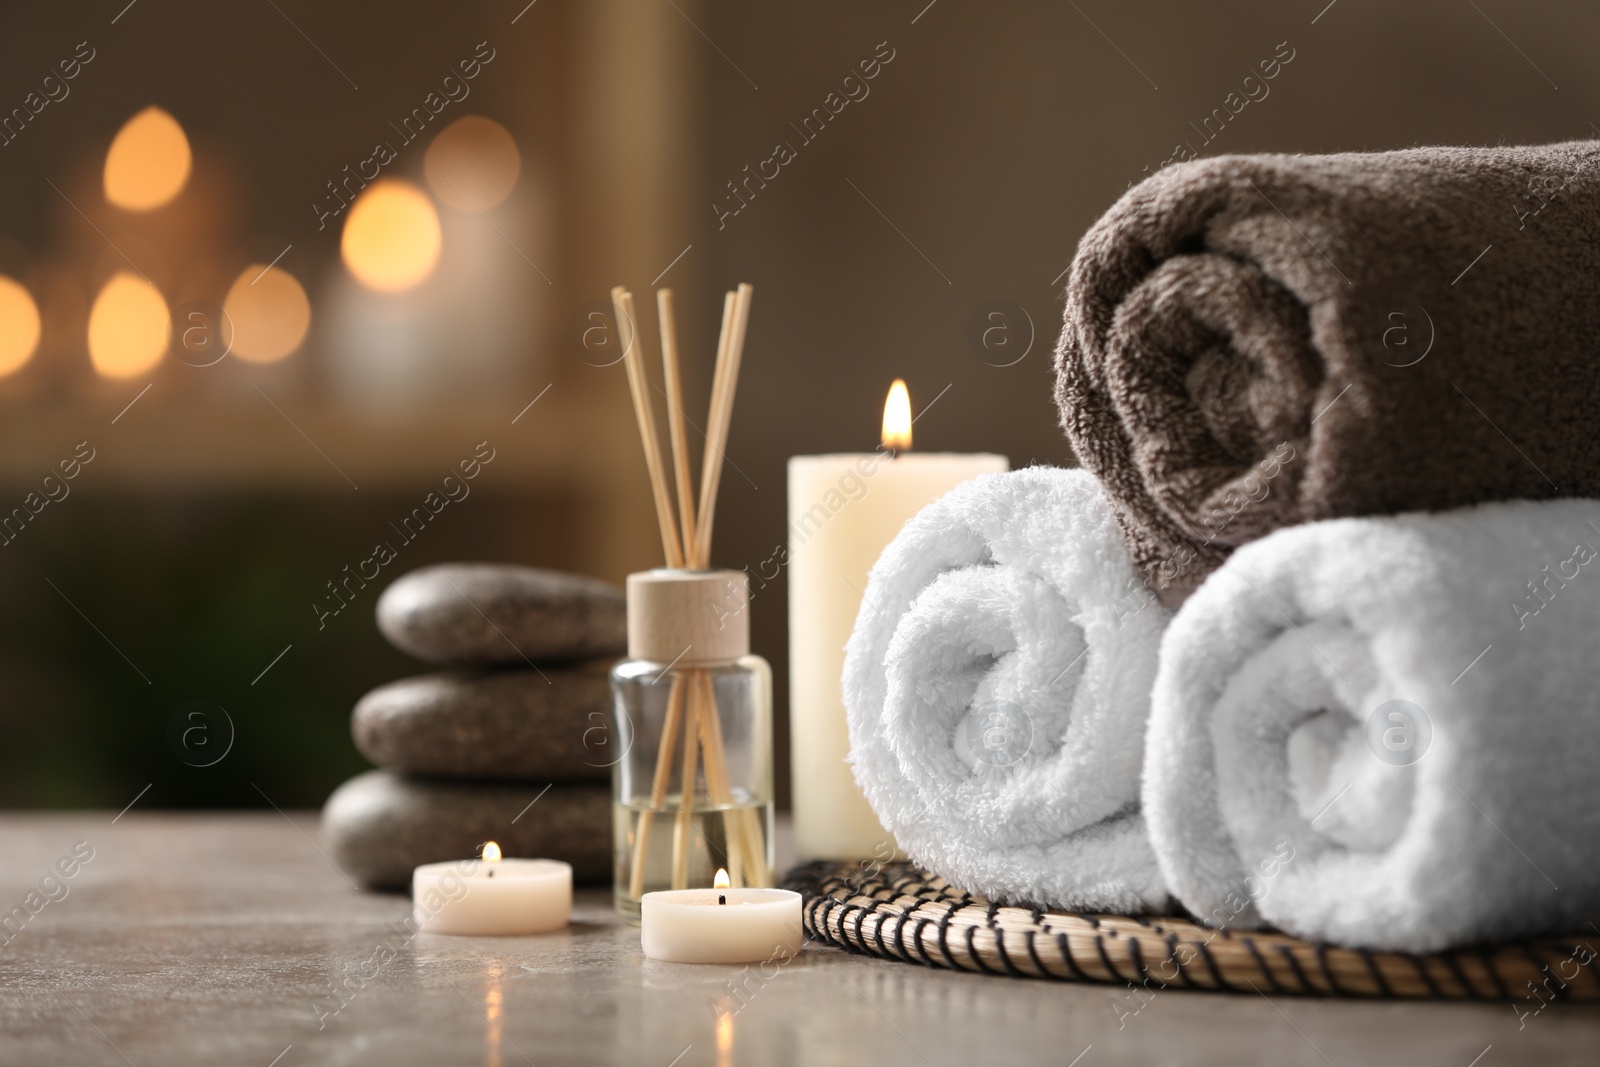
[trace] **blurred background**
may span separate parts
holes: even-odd
[[[786,4],[666,0],[464,0],[454,3],[100,1],[13,9],[0,16],[0,671],[0,806],[119,808],[149,783],[148,807],[314,806],[363,763],[349,739],[349,709],[374,684],[424,669],[382,643],[371,618],[377,583],[335,616],[319,616],[328,586],[483,440],[496,452],[470,492],[402,550],[380,582],[428,562],[485,558],[572,569],[614,580],[659,562],[659,546],[623,371],[610,348],[608,287],[675,288],[692,396],[705,396],[722,291],[749,280],[757,293],[718,515],[718,563],[755,567],[786,540],[784,462],[792,454],[873,449],[885,391],[896,376],[910,382],[918,451],[1003,451],[1014,464],[1071,462],[1051,401],[1050,353],[1059,327],[1059,290],[1079,236],[1127,187],[1175,156],[1533,142],[1600,136],[1600,10],[1546,0],[972,3],[959,0]],[[180,763],[165,739],[170,716],[193,699],[223,706],[237,728],[233,752],[213,768]],[[783,580],[757,592],[753,642],[774,664],[781,717],[787,686]]]

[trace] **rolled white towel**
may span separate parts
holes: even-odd
[[[1143,798],[1152,838],[1172,892],[1212,925],[1253,926],[1264,920],[1299,936],[1366,948],[1420,951],[1541,933],[1571,933],[1600,917],[1600,501],[1575,499],[1496,504],[1441,514],[1335,520],[1286,529],[1239,549],[1186,603],[1165,635],[1148,736]]]
[[[1168,898],[1137,806],[1143,738],[1161,633],[1171,615],[1138,580],[1098,481],[1085,471],[1035,467],[977,478],[954,489],[910,520],[873,567],[842,674],[855,776],[876,813],[911,858],[962,888],[999,900],[1090,910],[1140,911],[1162,906]]]

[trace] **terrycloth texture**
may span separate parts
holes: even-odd
[[[1143,797],[1152,840],[1173,894],[1213,925],[1250,926],[1265,920],[1295,935],[1358,947],[1418,951],[1545,933],[1570,934],[1600,916],[1600,658],[1594,650],[1600,621],[1600,500],[1498,503],[1444,514],[1334,520],[1285,530],[1242,548],[1189,599],[1164,636],[1148,735]]]
[[[1138,809],[1138,778],[1159,638],[1171,615],[1137,581],[1103,493],[1088,472],[1036,467],[979,477],[953,490],[909,521],[873,567],[842,674],[855,775],[873,809],[911,858],[949,881],[997,900],[1126,912],[1158,907],[1168,899]]]
[[[1600,141],[1535,147],[1429,148],[1370,154],[1229,156],[1171,166],[1131,190],[1085,235],[1073,264],[1057,358],[1057,397],[1065,429],[1081,462],[1104,479],[1136,563],[1166,603],[1177,606],[1233,549],[1279,528],[1317,519],[1600,492],[1600,376],[1594,371],[1600,321]]]

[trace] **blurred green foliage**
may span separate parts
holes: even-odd
[[[328,597],[326,582],[369,553],[392,517],[405,514],[416,500],[363,491],[360,497],[93,496],[80,492],[42,512],[16,540],[0,549],[0,807],[120,809],[151,783],[139,809],[266,807],[264,796],[283,809],[319,806],[336,784],[367,766],[349,738],[349,714],[357,699],[376,684],[429,669],[386,645],[376,629],[372,610],[382,586],[418,566],[447,560],[496,559],[559,567],[566,555],[571,503],[475,493],[469,505],[442,513],[356,601],[319,631],[311,602]],[[168,722],[183,704],[198,698],[222,706],[232,720],[236,738],[227,756],[208,768],[187,765],[168,741]]]

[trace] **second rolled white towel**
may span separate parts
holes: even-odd
[[[1475,942],[1585,929],[1600,910],[1600,500],[1499,503],[1447,513],[1328,521],[1283,530],[1238,550],[1186,603],[1165,635],[1149,730],[1143,797],[1152,839],[1173,893],[1196,914],[1220,927],[1270,923],[1302,937],[1376,949],[1429,951]]]
[[[1036,467],[980,477],[957,488],[912,518],[874,566],[847,655],[843,678],[856,778],[878,816],[911,858],[960,887],[1003,901],[1022,901],[1070,909],[1138,912],[1161,907],[1168,897],[1139,812],[1139,772],[1159,639],[1171,615],[1138,580],[1098,481],[1084,471]]]

